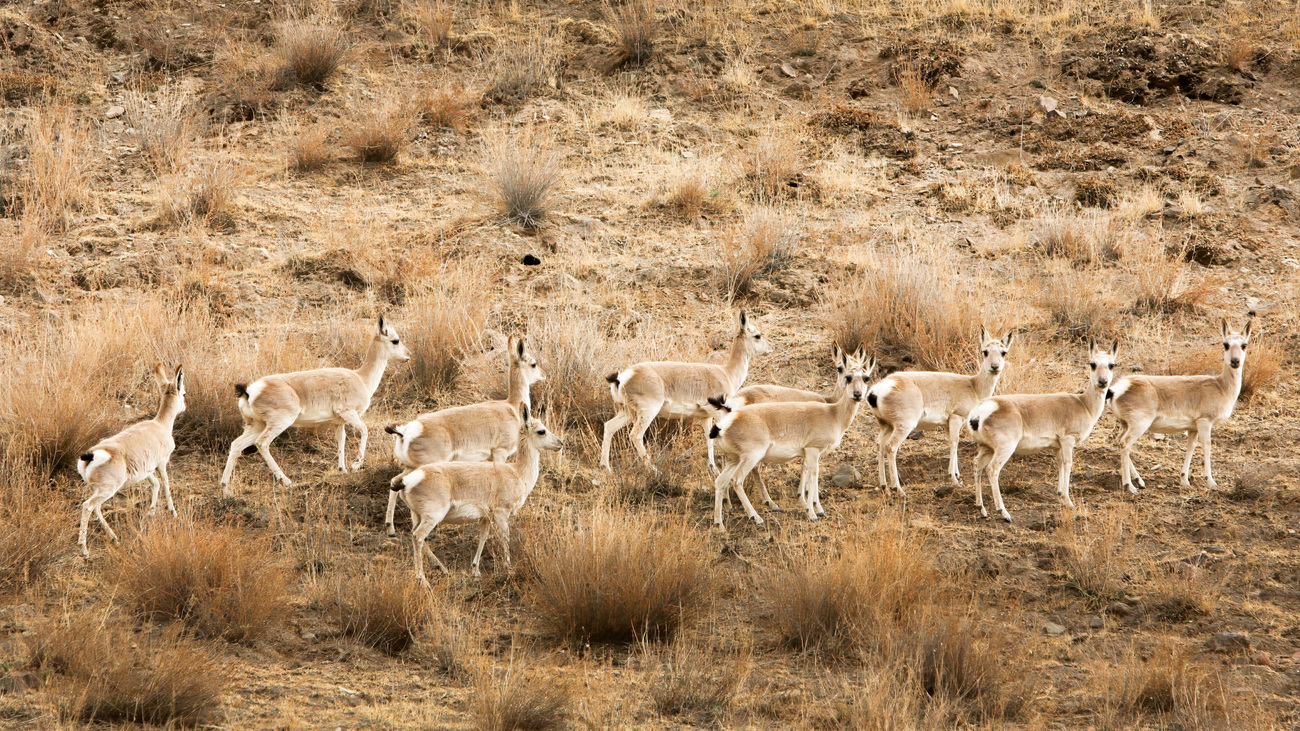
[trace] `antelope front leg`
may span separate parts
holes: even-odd
[[[754,520],[756,524],[762,526],[764,522],[752,505],[744,489],[744,482],[749,473],[759,462],[758,458],[748,458],[738,463],[739,467],[735,474],[735,490],[738,497],[747,514]]]
[[[1066,505],[1071,509],[1076,508],[1070,496],[1070,484],[1073,460],[1073,453],[1076,441],[1073,437],[1062,438],[1059,459],[1061,467],[1061,478],[1060,493]]]
[[[730,483],[739,465],[739,460],[725,467],[715,480],[715,526],[724,527],[723,514],[723,503],[725,498],[729,501],[728,491]]]
[[[360,469],[364,462],[368,440],[368,428],[360,416],[356,411],[347,411],[339,415],[350,425],[359,432],[359,449],[357,458],[350,467],[354,470]]]
[[[886,473],[886,445],[891,435],[892,429],[881,422],[877,437],[877,451],[878,485],[881,490],[887,490],[889,486]]]
[[[151,499],[147,514],[151,517],[156,514],[156,507],[161,488],[161,484],[156,475],[151,473],[147,478],[151,485]]]
[[[771,511],[776,512],[783,512],[779,505],[772,499],[766,487],[762,472],[761,463],[755,467],[752,472],[759,488],[761,498]]]
[[[963,486],[959,466],[958,452],[961,431],[965,422],[965,417],[953,413],[948,420],[948,437],[950,449],[950,455],[949,475],[954,485],[959,487]]]
[[[620,410],[608,421],[604,425],[604,435],[601,447],[601,457],[600,466],[608,471],[612,471],[610,464],[610,454],[612,438],[617,432],[629,424],[632,421],[625,411]]]
[[[819,497],[817,480],[816,475],[820,451],[812,448],[804,450],[804,458],[803,471],[806,484],[806,503],[809,519],[816,522],[819,518],[816,508]]]
[[[979,446],[975,461],[974,474],[975,502],[980,511],[983,518],[987,518],[988,514],[983,502],[981,478],[989,466],[993,452],[982,444]]]
[[[1180,484],[1185,487],[1190,487],[1190,467],[1197,441],[1197,437],[1198,429],[1195,428],[1187,432],[1187,440],[1186,451],[1183,468],[1182,468]]]
[[[489,520],[481,520],[480,525],[478,546],[472,562],[472,575],[476,577],[482,576],[479,566],[482,553],[491,529]]]
[[[1204,419],[1197,422],[1197,434],[1200,441],[1203,454],[1205,477],[1207,485],[1211,489],[1219,487],[1218,486],[1212,475],[1211,461],[1211,433],[1212,425],[1210,421]]]
[[[988,476],[995,509],[997,509],[1005,522],[1011,523],[1012,519],[1004,504],[1000,489],[1000,473],[1003,467],[1013,454],[1014,448],[1003,454],[994,453],[990,462]]]
[[[167,468],[168,466],[166,462],[160,464],[157,470],[161,479],[164,493],[167,503],[167,508],[175,518],[177,512],[174,506]]]

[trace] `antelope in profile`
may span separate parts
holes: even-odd
[[[709,431],[713,424],[710,412],[701,405],[712,396],[729,397],[739,389],[745,380],[751,358],[772,352],[772,348],[741,309],[736,318],[737,332],[732,341],[729,358],[725,365],[675,362],[641,362],[622,372],[608,375],[612,398],[618,410],[614,417],[605,423],[600,465],[610,471],[610,447],[612,438],[619,430],[631,424],[631,442],[648,469],[654,470],[644,443],[644,435],[655,418],[706,419],[705,430]],[[710,468],[716,470],[712,440],[707,444]]]
[[[736,492],[747,514],[760,526],[764,522],[754,509],[744,490],[744,479],[759,463],[783,463],[799,457],[804,459],[800,485],[800,499],[812,521],[823,515],[819,491],[820,457],[838,446],[854,418],[867,390],[866,380],[875,368],[874,359],[869,362],[860,351],[846,359],[839,400],[832,403],[790,402],[766,403],[732,409],[720,395],[708,399],[709,408],[717,413],[717,424],[711,428],[710,437],[729,462],[715,480],[715,526],[723,526],[723,501],[734,478]],[[761,497],[770,509],[780,510],[762,486]]]
[[[520,414],[525,434],[514,462],[452,462],[428,464],[393,478],[390,484],[393,494],[400,494],[411,513],[413,525],[412,540],[416,577],[425,587],[429,585],[424,573],[424,553],[446,574],[450,572],[426,544],[426,539],[440,523],[479,523],[479,541],[472,563],[474,577],[480,575],[479,563],[490,529],[495,526],[502,544],[507,565],[509,565],[509,520],[524,504],[537,482],[541,450],[555,451],[563,447],[563,441],[530,415],[528,404],[522,404]]]
[[[1002,468],[1013,455],[1049,450],[1056,453],[1058,465],[1058,493],[1069,508],[1075,508],[1069,493],[1074,448],[1088,437],[1104,410],[1118,354],[1118,341],[1113,343],[1109,352],[1099,349],[1094,341],[1089,342],[1089,379],[1083,393],[1062,393],[995,396],[982,402],[971,412],[969,422],[978,444],[975,471],[976,504],[985,518],[988,512],[983,506],[981,471],[986,469],[995,506],[1005,521],[1012,522],[1001,496],[999,478]]]
[[[391,359],[409,360],[412,354],[401,341],[396,331],[381,315],[361,367],[355,370],[343,368],[324,368],[266,376],[248,385],[236,384],[237,402],[245,424],[244,432],[233,441],[221,481],[223,496],[230,496],[229,483],[239,455],[260,452],[275,479],[287,486],[292,484],[268,450],[272,441],[290,427],[311,427],[326,424],[336,425],[339,470],[347,472],[345,456],[346,426],[351,425],[359,434],[359,454],[351,466],[354,471],[363,465],[369,430],[360,416],[365,413]]]
[[[1220,324],[1224,354],[1224,368],[1218,376],[1127,376],[1118,380],[1110,391],[1110,408],[1120,422],[1120,443],[1121,475],[1124,487],[1134,494],[1146,484],[1132,463],[1131,451],[1134,444],[1148,431],[1166,434],[1187,433],[1187,448],[1181,475],[1181,485],[1189,486],[1190,467],[1197,441],[1202,445],[1206,483],[1211,488],[1217,487],[1211,471],[1211,429],[1231,416],[1242,386],[1242,372],[1252,328],[1250,320],[1241,333],[1231,331],[1225,318]]]
[[[152,485],[152,496],[149,508],[149,515],[155,514],[160,488],[165,492],[168,510],[175,515],[167,468],[175,444],[172,434],[175,418],[186,409],[183,369],[178,365],[173,378],[169,379],[165,366],[159,362],[152,371],[160,392],[160,405],[155,418],[131,425],[114,436],[100,442],[80,457],[77,463],[78,472],[91,489],[91,496],[83,503],[78,542],[83,556],[88,556],[87,537],[89,519],[93,512],[112,541],[117,543],[118,539],[102,514],[102,504],[118,493],[123,486],[148,479]]]
[[[1007,364],[1006,358],[1015,333],[1010,329],[999,340],[993,337],[981,326],[980,336],[982,361],[979,371],[973,375],[938,372],[897,372],[883,379],[871,388],[867,396],[867,402],[879,425],[877,461],[879,486],[886,491],[892,485],[900,495],[905,496],[898,474],[897,457],[899,448],[913,430],[946,429],[949,446],[949,475],[954,484],[961,485],[958,461],[958,447],[961,431],[970,412],[978,404],[992,395]]]
[[[507,398],[447,409],[423,415],[404,425],[391,425],[384,428],[387,433],[394,435],[394,459],[405,468],[400,477],[423,465],[436,462],[481,461],[503,462],[517,451],[519,444],[520,409],[530,406],[530,386],[545,378],[536,359],[527,351],[524,339],[511,337],[508,342],[509,361],[507,380]],[[391,492],[386,513],[386,527],[388,535],[395,536],[394,517],[398,493]]]

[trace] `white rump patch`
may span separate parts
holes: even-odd
[[[1116,399],[1123,395],[1131,386],[1131,382],[1128,377],[1124,377],[1111,386],[1110,390],[1112,394],[1112,398]]]
[[[998,407],[998,402],[991,400],[985,400],[978,405],[970,414],[968,421],[975,421],[982,426],[984,422],[990,415],[996,411]]]
[[[405,488],[409,489],[419,484],[425,479],[426,475],[425,471],[422,469],[416,469],[405,476],[402,481]]]
[[[618,373],[618,383],[611,383],[611,396],[615,403],[623,403],[624,401],[621,395],[621,391],[631,378],[634,372],[632,368]]]
[[[77,465],[78,472],[84,479],[88,479],[94,470],[101,465],[108,462],[112,456],[110,452],[104,449],[97,449],[92,452],[93,456],[92,462],[88,463],[78,460]]]

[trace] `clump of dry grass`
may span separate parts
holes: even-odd
[[[177,86],[167,86],[159,89],[152,98],[139,91],[127,92],[124,105],[126,122],[134,131],[134,136],[141,151],[150,161],[158,175],[182,169],[187,159],[190,129],[190,95]]]
[[[450,42],[454,16],[454,7],[443,0],[409,0],[403,4],[403,12],[409,24],[414,27],[418,35],[433,48],[446,48]]]
[[[605,10],[608,21],[613,30],[617,45],[617,49],[612,66],[617,67],[643,64],[651,59],[654,53],[655,24],[654,9],[647,0],[629,0],[620,4],[612,4],[606,1]]]
[[[702,215],[723,215],[731,212],[735,208],[733,199],[718,188],[710,171],[703,166],[696,165],[681,168],[668,176],[657,200],[672,213],[683,220],[690,221],[697,219]]]
[[[321,16],[309,18],[298,18],[282,21],[277,30],[277,51],[283,68],[281,75],[285,81],[302,86],[321,87],[338,71],[349,49],[349,43],[341,26],[331,19]]]
[[[854,690],[849,700],[835,710],[834,720],[838,727],[854,731],[939,731],[950,728],[950,719],[959,714],[943,698],[931,698],[926,702],[925,691],[920,688],[914,674],[898,668],[880,668],[868,672],[860,687]]]
[[[194,726],[214,721],[220,709],[220,697],[230,679],[215,652],[182,637],[177,631],[154,634],[134,633],[122,625],[124,620],[110,611],[102,614],[87,612],[67,618],[63,623],[47,626],[25,637],[30,655],[29,664],[39,672],[55,673],[62,678],[51,685],[60,703],[78,720],[89,723],[140,723],[173,726]]]
[[[40,265],[39,253],[45,248],[48,235],[36,222],[29,218],[24,218],[19,224],[17,233],[8,240],[5,246],[0,246],[0,294],[11,295],[31,289],[36,284]]]
[[[1040,287],[1037,293],[1037,304],[1048,312],[1051,321],[1066,337],[1076,340],[1085,340],[1090,337],[1100,338],[1114,336],[1122,306],[1112,293],[1108,279],[1102,270],[1088,268],[1059,271],[1039,280]]]
[[[337,576],[326,590],[325,601],[345,635],[387,654],[397,654],[413,646],[417,640],[417,634],[433,619],[434,607],[430,594],[413,581],[409,572],[389,566],[379,566],[363,574]]]
[[[1255,693],[1247,688],[1231,686],[1220,668],[1193,659],[1191,654],[1165,642],[1157,646],[1145,659],[1133,649],[1119,659],[1100,668],[1093,676],[1099,688],[1092,708],[1106,728],[1129,727],[1131,723],[1145,726],[1150,722],[1174,728],[1210,731],[1214,729],[1256,729],[1271,728],[1273,719],[1261,706]]]
[[[71,109],[43,105],[34,111],[27,125],[28,166],[22,186],[23,217],[42,232],[61,233],[71,224],[73,212],[91,204],[89,184],[95,157],[89,128],[75,119]]]
[[[217,156],[206,161],[193,165],[185,175],[173,175],[159,180],[160,224],[175,226],[196,225],[226,228],[233,224],[235,190],[243,176],[243,168],[233,160],[224,156]]]
[[[632,514],[612,509],[599,509],[575,521],[554,521],[538,527],[523,545],[525,580],[521,593],[544,634],[573,643],[592,642],[630,643],[646,639],[670,639],[703,608],[708,596],[709,572],[706,556],[698,550],[703,538],[685,526],[669,524],[652,516]]]
[[[410,298],[402,333],[413,356],[406,366],[409,377],[421,395],[430,396],[448,392],[455,388],[462,373],[462,363],[466,355],[476,348],[490,311],[490,300],[484,296],[486,281],[470,272],[468,266],[442,272],[437,282],[431,289]]]
[[[1130,269],[1135,281],[1135,300],[1131,310],[1144,314],[1174,314],[1193,311],[1206,304],[1217,289],[1217,283],[1211,277],[1197,276],[1191,263],[1187,262],[1183,250],[1175,251],[1172,257],[1159,238],[1147,238],[1132,246],[1129,253]]]
[[[917,680],[927,696],[973,712],[979,719],[998,720],[1015,717],[1027,701],[1016,679],[1018,673],[1009,663],[1007,648],[993,639],[992,635],[979,633],[972,618],[942,611],[936,615],[913,623],[904,636],[906,645],[915,658],[914,665]]]
[[[875,526],[856,544],[831,557],[809,555],[792,560],[758,585],[757,592],[768,634],[784,646],[803,652],[819,652],[851,656],[863,650],[888,651],[895,641],[894,631],[910,611],[933,598],[939,589],[939,578],[923,547],[895,526]]]
[[[424,93],[419,96],[417,102],[420,115],[428,125],[436,129],[449,129],[462,132],[475,112],[475,98],[460,87],[445,86]]]
[[[592,119],[595,123],[625,130],[634,129],[648,117],[648,111],[644,100],[634,89],[627,85],[621,84],[614,87],[609,93],[608,100],[592,112]]]
[[[548,312],[543,319],[530,325],[530,344],[538,358],[547,379],[533,386],[532,403],[538,405],[552,428],[575,427],[578,433],[594,433],[596,427],[613,416],[614,410],[605,376],[622,366],[617,357],[606,331],[594,317],[578,308],[565,308]]]
[[[483,149],[483,164],[489,182],[496,196],[498,208],[506,220],[532,229],[541,224],[549,214],[556,192],[563,179],[563,154],[538,140],[529,132],[517,134],[497,134],[486,138]]]
[[[726,653],[707,640],[678,638],[670,647],[649,654],[648,663],[654,673],[650,693],[659,714],[686,718],[703,725],[711,725],[729,709],[747,678],[752,664],[749,647]]]
[[[481,731],[551,731],[567,727],[573,704],[573,689],[563,677],[544,677],[538,670],[512,665],[502,672],[494,673],[489,670],[481,673],[475,684],[473,711],[475,727]]]
[[[925,75],[911,64],[906,64],[898,74],[897,84],[902,104],[909,114],[917,114],[925,110],[929,105],[934,92],[933,84]]]
[[[770,207],[759,207],[749,212],[741,223],[725,234],[722,240],[722,255],[723,290],[730,299],[750,293],[757,278],[774,274],[789,267],[799,253],[803,231],[798,222],[786,213]]]
[[[235,527],[165,520],[147,528],[121,552],[114,556],[112,572],[123,595],[149,617],[180,620],[203,636],[239,642],[253,640],[285,615],[289,572],[268,542]]]
[[[329,142],[331,130],[326,124],[300,128],[287,135],[288,165],[291,170],[301,173],[311,172],[324,167],[333,160],[334,154]]]
[[[1209,616],[1215,608],[1222,590],[1222,583],[1211,576],[1207,570],[1186,563],[1178,562],[1171,565],[1154,565],[1149,568],[1146,586],[1146,596],[1142,603],[1143,613],[1148,617],[1164,622],[1181,623],[1197,617]]]
[[[824,321],[834,340],[851,353],[859,347],[928,370],[963,371],[970,362],[979,330],[978,304],[962,292],[960,282],[950,266],[935,255],[913,251],[864,263],[857,274],[848,276],[827,293]]]
[[[551,87],[559,85],[562,60],[559,41],[553,37],[534,34],[499,47],[489,63],[491,81],[484,95],[489,102],[500,104],[519,104]]]
[[[66,501],[58,498],[47,490],[40,489],[24,465],[11,463],[0,466],[0,478],[4,485],[0,490],[0,592],[6,592],[24,587],[41,578],[54,561],[67,551],[72,544],[68,536],[72,523],[70,511],[66,510]],[[10,461],[8,457],[0,453],[0,459]]]
[[[360,162],[385,164],[395,162],[410,143],[410,131],[413,120],[401,92],[381,94],[370,98],[354,98],[350,104],[349,119],[344,134],[343,145],[351,149]]]
[[[1094,212],[1076,213],[1057,207],[1051,207],[1044,211],[1032,224],[1032,240],[1045,255],[1079,264],[1107,263],[1119,259],[1122,252],[1122,244],[1119,232],[1108,216]]]
[[[797,135],[770,133],[758,139],[742,162],[742,171],[752,190],[754,196],[761,200],[770,200],[790,196],[797,192],[802,176],[803,162]]]
[[[1093,605],[1101,606],[1124,595],[1127,573],[1133,552],[1131,519],[1128,515],[1110,514],[1105,517],[1081,523],[1068,516],[1061,521],[1056,537],[1060,552],[1060,561],[1067,578],[1067,585],[1079,592]]]

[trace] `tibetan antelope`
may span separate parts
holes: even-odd
[[[347,471],[345,456],[346,425],[351,425],[359,434],[358,456],[351,466],[354,471],[363,465],[368,437],[368,429],[361,417],[365,413],[391,359],[410,360],[411,354],[394,329],[381,315],[362,364],[359,369],[325,368],[266,376],[248,385],[236,384],[237,402],[245,424],[244,432],[234,440],[221,479],[223,495],[230,496],[229,485],[237,459],[242,454],[260,452],[275,479],[287,486],[292,484],[270,453],[269,447],[273,440],[290,427],[310,427],[332,423],[336,427],[339,470]]]
[[[1027,394],[996,396],[982,402],[971,411],[969,423],[978,445],[975,469],[976,504],[985,518],[988,512],[983,506],[981,471],[986,469],[995,506],[1005,521],[1012,522],[1001,496],[999,478],[1002,468],[1013,455],[1049,450],[1056,453],[1058,465],[1058,493],[1069,508],[1075,508],[1069,493],[1074,448],[1088,437],[1104,410],[1118,354],[1118,341],[1114,342],[1109,352],[1099,349],[1094,341],[1089,342],[1089,380],[1082,393]]]
[[[1246,351],[1252,331],[1250,320],[1241,333],[1231,331],[1226,318],[1221,323],[1224,363],[1223,371],[1217,376],[1127,376],[1118,380],[1110,391],[1110,407],[1120,423],[1121,480],[1130,493],[1137,494],[1137,488],[1146,486],[1133,464],[1130,450],[1147,431],[1166,434],[1187,433],[1187,448],[1181,475],[1181,485],[1189,486],[1190,468],[1197,442],[1202,446],[1206,483],[1211,488],[1218,487],[1212,475],[1210,448],[1212,427],[1230,418],[1240,392]]]
[[[392,479],[390,485],[394,495],[399,493],[412,514],[412,541],[416,576],[423,585],[429,585],[424,573],[424,553],[428,555],[445,574],[450,572],[426,544],[427,537],[440,524],[479,523],[479,543],[472,562],[474,576],[480,576],[479,563],[490,529],[495,526],[504,550],[505,562],[509,565],[509,520],[524,504],[537,482],[541,450],[555,451],[563,447],[562,439],[548,431],[543,423],[530,415],[527,404],[521,406],[520,417],[525,433],[514,462],[452,462],[428,464]]]
[[[114,436],[100,442],[79,458],[76,469],[91,489],[91,495],[82,505],[78,542],[83,556],[88,556],[87,534],[90,515],[94,514],[112,541],[117,542],[118,538],[102,514],[102,504],[113,497],[123,486],[148,479],[152,485],[152,496],[149,508],[149,515],[155,514],[160,488],[165,494],[168,510],[175,515],[167,468],[175,444],[172,434],[175,418],[186,409],[183,369],[179,366],[170,380],[164,366],[159,362],[152,371],[160,392],[160,404],[156,417],[132,425]]]
[[[503,462],[517,451],[519,444],[520,409],[530,406],[530,386],[545,378],[536,358],[527,351],[524,339],[511,337],[508,342],[507,398],[447,409],[423,415],[404,425],[391,425],[384,428],[387,433],[394,435],[394,458],[404,469],[400,477],[425,464],[437,462],[468,461],[484,461]],[[386,513],[386,527],[388,535],[395,536],[394,516],[398,493],[391,492]]]
[[[993,337],[981,326],[980,337],[982,359],[979,371],[973,375],[938,372],[898,372],[884,378],[868,391],[867,402],[879,425],[877,459],[879,486],[886,491],[891,485],[905,497],[898,473],[897,458],[899,448],[913,430],[946,429],[949,446],[949,476],[954,483],[960,485],[960,470],[958,464],[958,448],[961,431],[971,410],[994,393],[1001,374],[1007,366],[1006,357],[1015,334],[1009,329],[999,340]]]
[[[732,341],[729,358],[725,365],[676,362],[641,362],[624,371],[608,375],[612,398],[618,409],[614,417],[605,423],[600,465],[610,471],[610,447],[613,436],[625,426],[632,425],[630,436],[633,446],[648,468],[654,470],[644,443],[645,433],[656,417],[680,419],[705,419],[706,434],[713,425],[711,414],[701,406],[709,398],[715,396],[729,397],[739,389],[745,380],[751,358],[772,352],[773,348],[741,309],[736,318],[737,332]],[[710,468],[716,470],[711,439],[707,448]]]
[[[807,509],[810,520],[816,520],[824,511],[821,506],[819,489],[820,457],[837,447],[854,418],[867,390],[866,381],[875,367],[874,359],[869,362],[860,351],[847,359],[840,398],[833,403],[789,402],[768,403],[731,409],[721,395],[708,398],[709,408],[717,414],[717,424],[710,430],[710,437],[729,462],[715,480],[715,525],[723,526],[723,502],[734,479],[736,493],[748,515],[759,525],[764,524],[744,492],[744,480],[759,463],[783,463],[800,457],[804,459],[800,485],[800,501]],[[762,487],[763,502],[773,509],[780,509]]]

